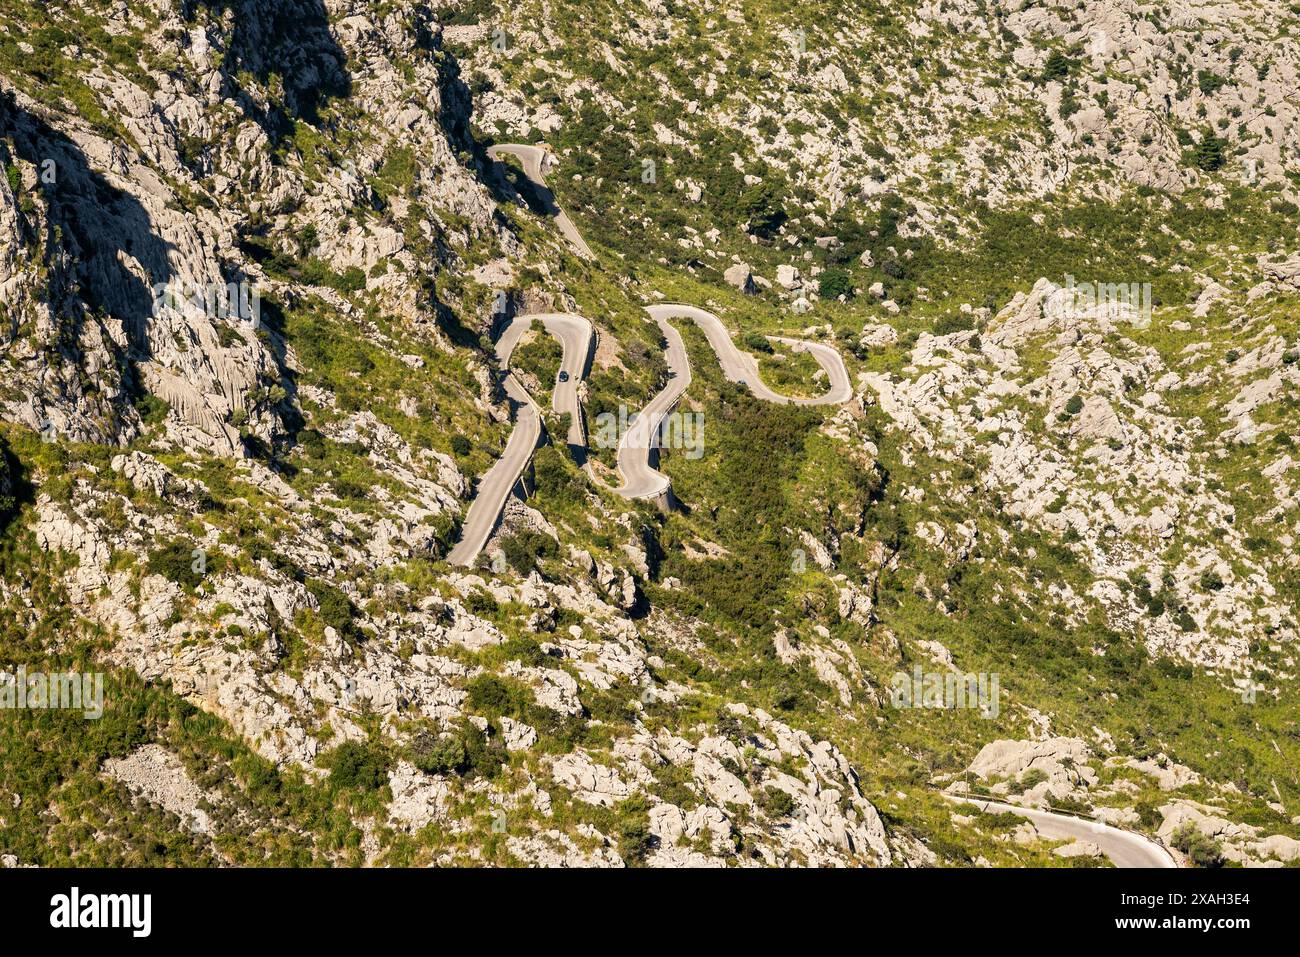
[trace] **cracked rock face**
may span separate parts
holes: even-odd
[[[1255,407],[1275,400],[1284,381],[1295,381],[1295,367],[1272,362],[1288,344],[1281,338],[1235,361],[1233,379],[1247,381],[1223,408],[1227,428],[1197,418],[1181,419],[1170,410],[1180,390],[1201,385],[1196,374],[1182,375],[1153,350],[1125,336],[1136,316],[1123,306],[1069,308],[1065,290],[1045,279],[1013,298],[979,337],[969,333],[919,337],[904,378],[870,372],[862,380],[906,441],[954,462],[975,453],[989,456],[982,484],[1001,495],[1006,511],[1032,525],[1072,536],[1077,552],[1098,576],[1089,596],[1099,601],[1117,627],[1130,628],[1139,622],[1152,653],[1174,653],[1210,667],[1243,672],[1251,666],[1239,622],[1251,619],[1270,631],[1291,617],[1290,605],[1272,582],[1277,572],[1245,557],[1246,572],[1214,592],[1197,584],[1246,552],[1231,517],[1235,511],[1229,492],[1204,486],[1205,454],[1190,451],[1197,439],[1238,440]],[[1157,591],[1163,586],[1175,594],[1187,618],[1144,620],[1133,598],[1113,583],[1139,571]],[[1189,551],[1169,566],[1153,561],[1146,542],[1186,541]],[[1047,363],[1028,366],[1020,357],[1030,348],[1047,349]],[[942,530],[918,533],[941,545]],[[1281,476],[1287,467],[1281,463],[1269,474]]]
[[[1140,189],[1154,211],[1187,201],[1212,220],[1239,201],[1229,178],[1250,172],[1274,210],[1295,199],[1297,53],[1270,32],[1280,4],[1019,3],[921,2],[867,17],[850,4],[796,36],[780,23],[764,38],[737,4],[620,5],[593,31],[578,6],[528,2],[498,11],[511,51],[495,48],[493,26],[406,0],[251,0],[219,5],[159,2],[96,12],[97,26],[138,54],[128,65],[100,55],[88,35],[59,53],[62,84],[0,72],[0,528],[18,575],[0,578],[1,632],[49,637],[51,655],[93,645],[96,664],[144,679],[147,715],[200,709],[221,727],[217,758],[188,747],[181,720],[97,764],[101,782],[128,807],[173,814],[214,863],[231,863],[229,835],[268,849],[290,834],[295,862],[575,867],[904,866],[975,862],[1042,843],[1033,826],[979,837],[977,815],[933,816],[936,788],[976,783],[1027,807],[1073,804],[1176,847],[1195,829],[1240,863],[1291,863],[1299,852],[1276,781],[1245,798],[1217,743],[1189,756],[1102,695],[1080,680],[1063,707],[1011,670],[1040,663],[977,630],[965,592],[994,609],[1031,608],[1091,679],[1117,660],[1143,677],[1194,674],[1242,696],[1281,695],[1294,675],[1297,464],[1293,421],[1300,344],[1285,312],[1300,289],[1300,254],[1283,242],[1172,243],[1178,301],[1078,304],[1070,286],[998,263],[997,296],[959,304],[917,280],[927,259],[977,241],[990,215],[1056,201],[1067,190],[1102,204]],[[676,295],[700,301],[764,351],[763,374],[800,376],[794,334],[844,354],[856,391],[739,476],[711,445],[700,472],[664,451],[685,508],[666,516],[606,493],[611,462],[566,451],[556,421],[473,569],[444,561],[516,418],[492,357],[502,317],[569,309],[590,315],[598,334],[582,402],[645,401],[665,385],[657,333],[639,337],[643,304]],[[957,674],[999,653],[1010,678],[1002,723],[977,724],[890,709],[880,683],[915,664]],[[483,146],[542,139],[549,182],[599,251],[576,266],[545,196]],[[694,381],[680,408],[722,418],[747,409],[689,341]],[[345,841],[283,816],[355,786],[366,792]],[[541,394],[557,372],[539,334],[520,378]],[[652,181],[624,168],[629,144],[665,153]],[[784,407],[730,441],[738,457],[784,421]],[[729,508],[763,536],[749,553],[725,536]],[[765,176],[779,182],[780,224],[762,227]],[[632,80],[652,82],[660,115],[643,123]],[[1253,456],[1225,483],[1210,468],[1245,450]],[[1221,134],[1226,173],[1195,160]],[[755,564],[764,587],[729,621]],[[634,213],[652,185],[666,221]],[[1052,851],[1064,859],[1098,854],[1085,840]],[[1030,569],[1041,549],[1070,573]],[[554,147],[584,129],[583,148]],[[897,30],[919,51],[900,57]]]
[[[59,251],[46,265],[57,297],[44,303],[34,299],[36,273],[8,276],[16,304],[35,319],[34,338],[6,350],[15,375],[30,385],[26,403],[9,409],[13,418],[75,438],[112,442],[131,438],[137,419],[127,399],[128,390],[146,388],[169,403],[176,416],[175,427],[186,442],[222,455],[240,454],[239,434],[228,422],[236,408],[253,413],[269,437],[280,425],[273,410],[246,409],[248,396],[275,383],[282,373],[271,351],[254,335],[250,323],[205,313],[183,299],[242,280],[237,267],[222,260],[223,223],[180,213],[176,193],[150,168],[76,121],[53,117],[19,91],[9,91],[4,113],[6,134],[13,139],[17,159],[38,169],[51,162],[57,188],[33,193],[49,199],[22,216],[24,238]],[[100,382],[98,401],[85,398],[75,380]]]

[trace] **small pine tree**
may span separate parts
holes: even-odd
[[[1226,151],[1228,144],[1226,140],[1207,131],[1201,138],[1194,151],[1194,161],[1196,166],[1203,171],[1208,172],[1216,171],[1223,167],[1226,161]]]

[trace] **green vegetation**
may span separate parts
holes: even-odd
[[[147,567],[150,573],[161,575],[169,580],[190,589],[197,587],[203,579],[204,574],[200,562],[205,561],[202,550],[194,548],[193,543],[181,540],[175,540],[150,553],[147,560]]]
[[[103,718],[88,721],[78,710],[4,710],[0,715],[0,788],[16,798],[0,822],[0,845],[25,865],[102,867],[250,865],[306,866],[336,854],[351,861],[361,833],[350,809],[334,805],[325,788],[313,785],[297,768],[279,769],[254,752],[222,719],[199,709],[174,693],[167,682],[146,682],[132,672],[105,666],[100,657],[108,635],[72,614],[67,592],[67,559],[42,550],[22,518],[32,507],[19,499],[20,519],[0,533],[0,578],[23,581],[37,608],[25,607],[14,595],[0,603],[0,667],[10,672],[21,663],[36,671],[105,671]],[[104,759],[126,757],[140,746],[157,743],[177,756],[192,779],[213,798],[205,807],[213,828],[210,840],[186,827],[181,820],[99,773]],[[6,434],[21,473],[44,485],[43,469],[56,448],[16,432]],[[189,574],[189,551],[165,550],[180,578]]]
[[[354,741],[346,741],[320,759],[320,765],[330,771],[330,784],[336,788],[375,791],[386,786],[389,760],[382,750],[377,747]]]
[[[625,862],[630,866],[637,866],[642,864],[657,842],[649,830],[648,804],[642,799],[632,799],[622,803],[618,809],[618,825],[619,852]]]
[[[818,292],[823,299],[834,299],[839,297],[852,298],[854,292],[852,278],[848,272],[842,269],[827,269],[819,278]]]
[[[555,557],[559,551],[559,546],[553,538],[541,532],[525,529],[501,540],[501,547],[508,563],[521,575],[526,576],[533,572],[542,561]]]
[[[4,532],[9,522],[16,514],[18,503],[16,491],[18,477],[15,473],[16,460],[13,456],[3,435],[0,435],[0,535]]]
[[[1226,152],[1229,146],[1228,141],[1206,130],[1202,135],[1196,146],[1193,156],[1194,164],[1200,169],[1207,172],[1217,171],[1223,167],[1226,161]]]
[[[647,687],[594,685],[586,670],[611,633],[566,606],[532,608],[461,583],[440,559],[456,537],[459,506],[427,486],[453,458],[463,477],[483,475],[509,431],[483,414],[480,373],[492,364],[487,289],[472,278],[503,250],[466,215],[438,207],[426,186],[447,172],[406,142],[382,141],[340,102],[292,89],[293,77],[252,75],[234,43],[216,43],[223,80],[255,103],[278,169],[314,192],[351,155],[369,159],[346,225],[394,227],[419,265],[408,299],[389,298],[386,282],[408,257],[335,271],[293,200],[248,218],[239,248],[279,284],[258,338],[284,360],[276,378],[229,418],[258,460],[240,465],[178,447],[161,433],[168,404],[137,389],[131,403],[146,429],[132,444],[204,490],[172,502],[109,467],[117,447],[43,443],[19,428],[0,435],[0,566],[21,597],[0,605],[0,658],[6,664],[55,657],[73,667],[99,663],[116,637],[75,615],[65,589],[70,556],[47,554],[31,540],[33,494],[128,543],[110,558],[134,601],[145,573],[182,586],[166,626],[183,649],[257,657],[271,679],[303,676],[325,653],[325,630],[455,677],[474,721],[439,723],[407,710],[380,718],[366,701],[349,710],[345,744],[321,702],[299,717],[323,749],[324,782],[263,759],[222,722],[189,704],[166,683],[111,673],[109,715],[93,728],[56,714],[0,717],[0,788],[23,799],[0,823],[0,843],[26,863],[360,863],[363,830],[378,841],[386,863],[427,863],[435,852],[492,864],[511,860],[482,778],[507,793],[541,780],[549,757],[582,746],[598,758],[633,732],[726,736],[742,753],[726,769],[756,784],[768,770],[800,777],[799,762],[756,747],[757,727],[724,707],[741,701],[841,747],[893,834],[918,838],[946,863],[1041,861],[1002,838],[1012,824],[975,813],[960,825],[933,791],[991,739],[1029,735],[1028,709],[1048,711],[1056,731],[1109,739],[1124,756],[1170,755],[1208,780],[1180,792],[1279,834],[1296,830],[1269,802],[1295,803],[1295,716],[1267,690],[1247,712],[1219,674],[1147,652],[1152,628],[1214,631],[1197,598],[1138,572],[1105,584],[1137,599],[1138,619],[1117,630],[1087,601],[1098,582],[1072,539],[1025,522],[989,483],[986,453],[909,443],[867,402],[842,411],[767,404],[723,380],[699,330],[682,323],[695,377],[681,409],[705,415],[704,458],[664,449],[662,463],[684,508],[671,514],[616,498],[585,474],[558,440],[536,452],[530,501],[560,536],[514,530],[500,544],[513,571],[562,585],[605,586],[570,558],[570,544],[637,578],[631,624],[652,655]],[[1277,196],[1208,175],[1223,192],[1132,190],[1110,205],[1088,192],[1090,156],[1056,194],[993,208],[994,195],[944,182],[919,210],[907,200],[929,185],[895,176],[911,153],[871,107],[902,87],[922,133],[939,114],[926,88],[975,68],[958,28],[911,36],[903,8],[816,1],[792,20],[746,5],[744,54],[717,68],[713,13],[671,4],[656,42],[619,45],[617,71],[589,38],[626,36],[623,7],[598,0],[555,23],[559,56],[610,96],[575,93],[522,56],[496,57],[491,80],[511,102],[558,112],[556,191],[601,258],[579,262],[545,222],[506,202],[496,212],[520,237],[512,296],[578,310],[598,323],[602,344],[588,385],[587,416],[638,407],[666,381],[662,341],[640,306],[657,299],[702,303],[725,317],[771,387],[795,397],[819,392],[816,361],[766,338],[808,332],[850,356],[850,374],[903,371],[921,334],[972,333],[935,349],[980,372],[996,352],[986,316],[1043,276],[1125,276],[1147,263],[1157,304],[1182,319],[1203,275],[1236,275],[1223,250],[1253,258],[1293,248],[1295,208]],[[179,84],[190,72],[83,16],[42,26],[37,7],[5,3],[0,63],[16,87],[130,145],[68,52],[77,46],[151,93],[148,70],[164,67]],[[1204,478],[1231,492],[1233,525],[1249,534],[1227,567],[1187,573],[1203,594],[1249,579],[1248,560],[1276,568],[1293,515],[1280,510],[1262,471],[1293,445],[1294,395],[1260,408],[1262,440],[1215,457]],[[966,669],[1002,674],[1008,705],[998,717],[888,707],[872,697],[898,671],[928,660],[937,641]],[[103,776],[101,765],[146,743],[163,743],[215,797],[210,842]],[[1232,328],[1217,316],[1184,335],[1169,322],[1132,336],[1188,373],[1162,400],[1176,420],[1216,423],[1229,382],[1212,366]],[[846,26],[865,27],[861,58],[836,58],[845,83],[797,79],[749,130],[710,119],[765,100],[798,21],[816,44]],[[548,782],[552,826],[589,851],[594,827],[634,866],[655,850],[644,797],[597,808]],[[383,827],[387,777],[400,758],[437,777],[466,832],[436,822],[415,835]],[[946,135],[974,148],[995,178],[1019,142],[1055,133],[1035,106],[957,120]],[[811,132],[839,147],[865,140],[864,183],[832,211],[796,155]],[[311,594],[288,622],[273,608],[211,607],[198,592],[206,574],[266,575]],[[1088,93],[1089,58],[1036,40],[1046,65],[1021,71],[1024,83],[1059,83],[1063,118],[1095,105],[1114,119],[1113,96]],[[811,316],[796,316],[779,290],[744,296],[720,280],[734,256],[766,276],[794,261],[818,286]],[[1177,129],[1186,162],[1209,174],[1224,171],[1239,148],[1226,118],[1215,130]],[[539,329],[518,347],[511,364],[549,390],[560,361],[559,343]],[[476,649],[437,637],[461,588],[464,607],[501,633]],[[798,805],[786,790],[756,785],[758,812],[729,810],[739,826],[783,827]],[[652,793],[689,809],[704,801],[687,768],[655,765]],[[1110,800],[1136,802],[1142,829],[1159,828],[1163,795],[1136,771]],[[378,521],[401,514],[425,537],[371,561]],[[961,560],[925,542],[921,523],[960,524],[976,529]],[[220,146],[178,128],[175,149],[198,181]],[[577,714],[545,706],[538,671],[577,681]],[[1252,659],[1276,679],[1282,622],[1250,636]],[[693,102],[689,120],[655,136],[668,89]],[[1174,840],[1201,867],[1223,862],[1215,843],[1183,831]],[[487,0],[463,0],[439,20],[480,24],[495,14]],[[1287,365],[1297,363],[1290,298],[1273,307]],[[1230,79],[1183,66],[1178,83],[1212,96]],[[864,324],[885,322],[899,333],[898,345],[856,348]],[[984,69],[1002,73],[1019,38],[1001,27]],[[306,531],[323,541],[328,563],[283,546]],[[509,721],[537,729],[533,748],[506,750]],[[1083,481],[1045,506],[1055,516],[1093,492]],[[1035,417],[1064,458],[1076,431]],[[1027,380],[1045,371],[1041,348],[1021,352]],[[1169,565],[1187,556],[1182,529],[1159,556]],[[284,427],[260,445],[268,408],[282,413]],[[899,310],[853,292],[878,282]],[[1209,440],[1190,428],[1177,437],[1203,455]],[[1032,770],[1010,785],[1020,794],[1045,779]],[[1295,593],[1295,570],[1278,571],[1279,592]],[[1064,403],[1063,420],[1083,412],[1082,393]],[[9,188],[21,193],[20,167],[4,164]],[[613,463],[611,450],[594,450],[594,473]],[[517,582],[482,573],[498,595]],[[738,828],[735,854],[758,853]],[[221,542],[196,566],[196,543]],[[1108,784],[1132,769],[1096,768]],[[220,345],[239,350],[242,337],[224,330]],[[131,11],[161,33],[153,12]],[[1117,454],[1148,436],[1109,444]],[[1124,505],[1136,492],[1103,490]],[[472,92],[490,80],[466,71]],[[39,193],[18,203],[31,217]]]
[[[306,583],[308,590],[317,600],[321,617],[325,624],[335,629],[341,637],[354,641],[363,640],[364,634],[355,624],[356,610],[351,601],[338,587],[319,579],[308,579]]]
[[[795,800],[784,790],[769,786],[760,793],[759,802],[764,811],[774,818],[787,817],[795,811]]]
[[[1181,826],[1171,837],[1172,845],[1187,856],[1194,866],[1204,868],[1215,868],[1222,867],[1224,863],[1220,843],[1205,835],[1190,822]]]
[[[492,778],[498,774],[508,757],[498,735],[487,733],[465,721],[454,732],[438,736],[427,733],[417,736],[408,749],[408,755],[413,764],[426,774]]]

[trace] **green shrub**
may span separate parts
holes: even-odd
[[[740,211],[747,221],[750,232],[760,236],[770,236],[778,230],[788,217],[782,205],[779,187],[770,179],[765,179],[746,188],[742,193],[740,199]]]
[[[349,266],[342,274],[338,274],[329,284],[343,292],[354,292],[362,290],[366,287],[366,276],[363,270],[355,266]]]
[[[550,660],[535,637],[528,633],[508,638],[503,644],[499,646],[507,658],[519,661],[524,664],[534,667],[541,667],[547,664]]]
[[[658,843],[650,830],[648,808],[644,798],[638,796],[623,802],[617,809],[618,821],[619,852],[627,866],[640,866]]]
[[[1200,69],[1197,74],[1198,85],[1200,90],[1204,95],[1211,96],[1215,94],[1218,90],[1228,82],[1226,78],[1210,70],[1204,69]]]
[[[853,285],[851,277],[847,271],[839,269],[828,269],[820,276],[818,290],[821,297],[827,299],[836,299],[841,296],[848,299],[853,297]]]
[[[476,676],[467,686],[467,706],[474,712],[489,718],[494,719],[504,716],[520,717],[531,704],[530,694],[523,688],[490,674]]]
[[[488,617],[494,615],[499,609],[499,605],[493,596],[487,592],[480,589],[471,592],[464,599],[465,606],[470,613],[479,617]]]
[[[584,491],[584,486],[576,471],[571,469],[571,463],[566,464],[567,456],[552,445],[538,450],[534,457],[533,467],[536,490],[540,497],[553,498],[560,502],[580,502]]]
[[[192,542],[177,539],[150,553],[145,566],[149,573],[161,575],[169,580],[189,589],[196,588],[202,581],[205,572],[199,570],[198,561],[194,554],[196,550]]]
[[[1171,842],[1174,847],[1185,854],[1194,866],[1204,868],[1215,868],[1222,867],[1224,862],[1221,843],[1204,834],[1190,821],[1179,827],[1171,836]]]
[[[153,426],[161,424],[165,419],[170,407],[166,401],[150,393],[143,393],[133,403],[142,422],[147,426]]]
[[[320,615],[325,624],[331,626],[344,638],[355,641],[360,640],[364,637],[354,622],[357,611],[350,599],[341,590],[329,583],[319,579],[308,579],[306,586],[308,590],[318,601]]]
[[[1216,171],[1223,167],[1226,161],[1226,152],[1228,145],[1228,141],[1206,130],[1194,151],[1193,161],[1196,166],[1203,171],[1210,172]]]
[[[1154,830],[1164,821],[1157,805],[1148,801],[1138,801],[1134,808],[1138,816],[1140,824],[1148,830]]]
[[[313,252],[319,242],[318,230],[314,224],[308,223],[295,234],[295,239],[299,255],[305,256]]]
[[[787,817],[795,811],[795,802],[788,792],[779,788],[768,786],[759,794],[758,803],[770,817]]]
[[[15,493],[16,477],[10,463],[12,457],[5,439],[0,435],[0,532],[4,529],[15,512],[17,507],[17,501]]]
[[[1038,768],[1031,768],[1024,772],[1017,781],[1010,785],[1009,794],[1020,794],[1049,779],[1045,772]]]
[[[424,773],[431,774],[463,773],[470,768],[469,752],[463,739],[456,735],[445,735],[439,738],[429,734],[422,734],[413,741],[409,750],[409,756],[412,763]]]
[[[508,759],[508,754],[499,735],[494,733],[490,726],[486,732],[467,722],[459,729],[459,737],[467,752],[468,765],[465,775],[470,776],[480,776],[486,778],[493,778]]]
[[[971,330],[974,326],[975,320],[974,315],[957,313],[955,314],[947,314],[936,320],[933,330],[934,336],[943,336],[958,332]]]
[[[555,557],[558,553],[558,544],[552,537],[534,529],[523,529],[501,540],[500,545],[507,561],[520,575],[527,576],[537,568],[539,561]]]
[[[321,765],[330,771],[330,781],[336,788],[375,791],[387,784],[387,774],[390,764],[386,755],[378,749],[363,742],[347,741],[321,758]]]
[[[461,434],[457,434],[451,437],[451,448],[454,455],[462,458],[470,455],[472,448],[470,440]]]
[[[1042,75],[1043,81],[1063,80],[1070,75],[1075,62],[1060,51],[1053,51],[1046,60]]]
[[[1168,658],[1157,659],[1156,666],[1157,670],[1164,676],[1172,679],[1189,681],[1195,676],[1191,664],[1180,663]]]

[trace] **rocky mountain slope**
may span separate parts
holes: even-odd
[[[1061,851],[1030,827],[944,801],[941,789],[984,787],[1014,800],[1088,813],[1155,837],[1194,862],[1283,863],[1300,856],[1294,661],[1300,520],[1293,465],[1300,366],[1296,12],[1285,3],[1143,5],[1135,3],[623,3],[84,0],[51,6],[0,0],[0,669],[106,671],[104,718],[48,710],[0,714],[0,850],[8,864],[994,865],[1096,862],[1089,848]],[[512,428],[492,345],[503,316],[557,310],[589,317],[599,338],[581,393],[590,436],[598,414],[640,408],[666,381],[660,333],[641,308],[655,301],[693,303],[721,317],[781,394],[820,394],[817,363],[771,346],[764,333],[824,341],[848,361],[854,399],[830,409],[765,404],[724,378],[700,331],[682,324],[693,376],[681,409],[704,416],[704,455],[665,448],[660,462],[682,507],[669,513],[615,496],[614,448],[576,462],[563,440],[544,444],[476,568],[446,562],[476,489]],[[999,676],[998,708],[899,707],[890,688],[915,671]],[[492,141],[545,142],[555,158],[547,180],[597,258],[578,257],[517,165],[487,156]],[[558,352],[541,336],[522,341],[511,362],[536,397],[558,369]]]

